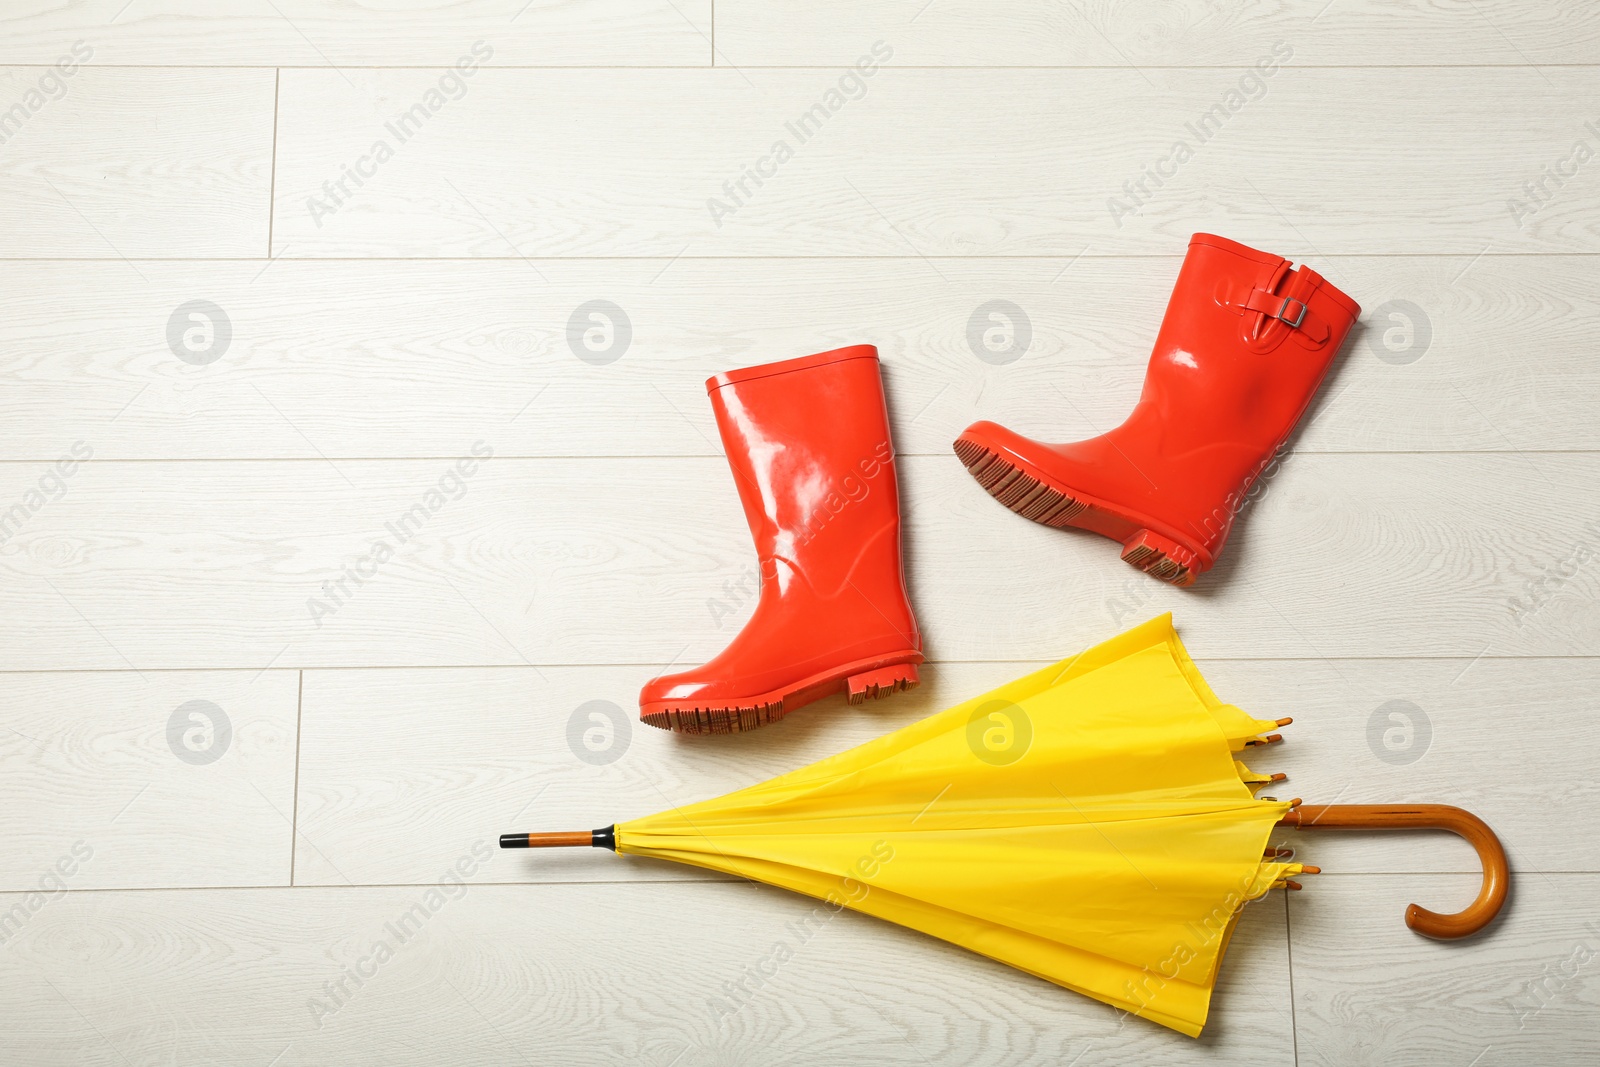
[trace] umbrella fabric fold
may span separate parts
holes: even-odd
[[[1291,804],[1254,798],[1252,788],[1268,780],[1234,758],[1276,726],[1217,700],[1164,615],[1094,648],[847,752],[733,794],[616,826],[617,851],[672,860],[774,884],[941,938],[1194,1037],[1203,1028],[1218,965],[1241,908],[1303,868],[1263,856],[1275,826]]]

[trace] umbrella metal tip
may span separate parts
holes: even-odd
[[[1302,873],[1311,875],[1320,874],[1321,872],[1321,868],[1317,866],[1307,865],[1302,865]]]
[[[1275,783],[1285,781],[1288,777],[1286,773],[1276,772],[1271,775],[1270,781]]]
[[[1290,725],[1294,721],[1292,717],[1284,717],[1276,720],[1274,724],[1280,727]]]

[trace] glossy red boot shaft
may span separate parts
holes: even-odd
[[[641,690],[641,718],[648,724],[688,732],[728,733],[764,725],[817,698],[844,690],[853,702],[916,685],[922,644],[905,589],[901,555],[897,477],[876,348],[862,345],[718,375],[706,382],[726,454],[755,544],[760,572],[760,590],[753,616],[723,652],[702,667],[654,679]]]
[[[1122,426],[1092,439],[1062,445],[1037,442],[989,421],[972,424],[954,444],[958,455],[988,491],[1013,511],[1047,525],[1081,527],[1122,542],[1124,560],[1171,584],[1188,585],[1216,562],[1252,483],[1270,463],[1304,413],[1361,309],[1356,303],[1311,269],[1214,235],[1193,236],[1158,335],[1139,402]]]

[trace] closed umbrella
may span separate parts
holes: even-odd
[[[1485,884],[1477,902],[1459,916],[1442,916],[1413,905],[1407,923],[1436,937],[1464,936],[1490,921],[1506,893],[1505,859],[1490,829],[1465,811],[1439,806],[1317,806],[1254,796],[1255,788],[1285,776],[1256,774],[1237,759],[1245,750],[1281,739],[1273,730],[1290,720],[1258,720],[1215,697],[1164,615],[1085,652],[851,750],[729,795],[594,831],[503,835],[502,847],[592,845],[699,866],[787,888],[939,937],[1192,1036],[1201,1033],[1220,961],[1242,906],[1274,888],[1298,888],[1294,875],[1318,873],[1270,843],[1276,827],[1443,826],[1466,834],[1485,857]]]

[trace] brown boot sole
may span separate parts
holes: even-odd
[[[919,684],[917,663],[898,663],[880,666],[881,657],[807,680],[792,688],[773,694],[763,694],[738,703],[711,706],[680,702],[658,702],[641,711],[641,721],[655,727],[683,733],[704,734],[728,734],[748,731],[781,720],[791,711],[823,697],[843,691],[852,705],[914,688]]]
[[[1052,485],[975,441],[963,438],[954,443],[954,451],[981,486],[1002,505],[1025,518],[1055,528],[1082,528],[1123,542],[1122,560],[1159,580],[1181,587],[1192,585],[1199,572],[1198,553],[1142,525],[1136,519],[1077,496],[1064,487]]]

